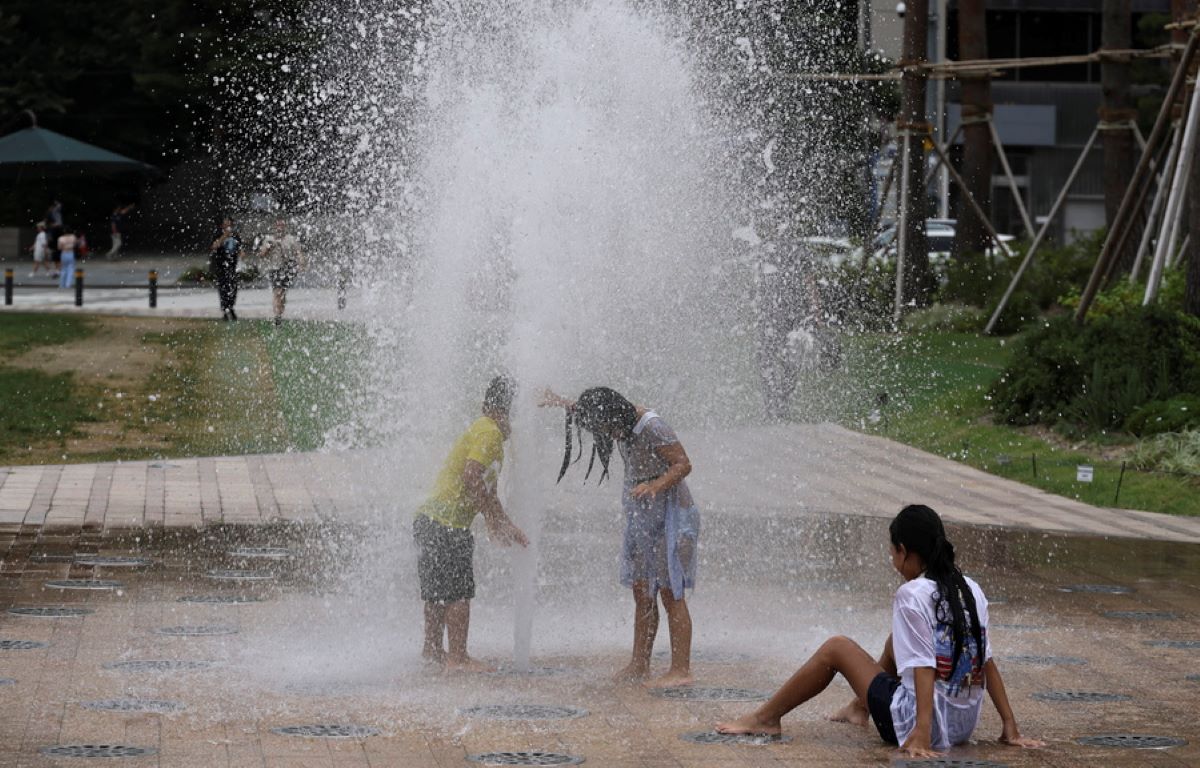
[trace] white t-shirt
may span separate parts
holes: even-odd
[[[45,231],[39,231],[36,236],[34,243],[33,251],[34,259],[40,261],[44,261],[48,248],[48,239]]]
[[[896,592],[893,604],[893,649],[902,684],[895,691],[891,704],[893,722],[899,743],[904,744],[916,724],[915,668],[926,667],[936,669],[931,744],[934,749],[942,750],[967,741],[978,723],[984,692],[983,664],[992,657],[988,636],[988,602],[977,583],[969,578],[965,579],[974,596],[984,644],[982,662],[975,663],[979,655],[969,628],[957,665],[951,670],[953,658],[953,634],[949,623],[938,621],[934,600],[938,587],[935,581],[921,577],[903,584]],[[949,609],[947,605],[943,610],[949,619]]]

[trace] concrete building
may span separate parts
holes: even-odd
[[[1101,100],[1100,64],[1094,63],[1012,70],[992,81],[993,119],[1006,150],[1025,203],[1035,221],[1047,213],[1096,124]],[[988,55],[993,58],[1038,57],[1089,53],[1101,48],[1101,0],[987,0]],[[1105,224],[1100,141],[1096,142],[1051,231],[1060,242],[1068,242],[1078,233],[1090,232]],[[892,60],[899,59],[903,21],[894,0],[860,0],[870,4],[869,44]],[[930,0],[929,59],[957,59],[957,0]],[[933,80],[929,87],[929,120],[951,134],[957,129],[961,113],[958,83],[952,80],[946,82],[941,100]],[[991,213],[999,231],[1021,235],[1023,228],[1007,180],[996,163]],[[1169,18],[1171,0],[1133,0],[1134,48],[1146,45],[1138,26],[1150,13]],[[1169,63],[1142,62],[1146,68],[1159,68],[1164,82],[1169,76]],[[949,208],[953,216],[958,190],[949,189]],[[1153,87],[1135,85],[1135,96],[1152,91]]]

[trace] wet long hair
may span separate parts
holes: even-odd
[[[976,644],[976,657],[972,672],[981,668],[984,654],[983,629],[980,625],[974,594],[955,562],[954,546],[947,540],[943,521],[934,510],[924,505],[910,505],[903,508],[890,524],[889,530],[892,547],[904,546],[906,550],[920,556],[926,565],[924,576],[936,582],[938,591],[934,597],[936,619],[951,626],[953,638],[953,655],[950,669],[956,670],[969,631]]]
[[[593,448],[585,476],[585,481],[589,476],[598,457],[602,466],[601,483],[607,476],[615,439],[626,440],[631,436],[638,420],[636,408],[630,401],[616,391],[606,387],[595,387],[584,390],[573,407],[566,409],[565,448],[563,460],[558,477],[559,482],[572,463],[572,440],[573,426],[579,445],[579,452],[574,461],[578,462],[582,457],[582,432],[587,429],[592,435]]]

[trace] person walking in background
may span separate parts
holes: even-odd
[[[303,254],[298,239],[287,231],[287,221],[281,217],[275,220],[272,233],[265,238],[257,253],[261,267],[271,284],[273,293],[273,314],[275,326],[281,324],[286,304],[287,292],[296,276],[303,268]]]
[[[119,256],[123,245],[124,230],[126,218],[135,207],[133,203],[123,206],[117,205],[110,216],[111,247],[105,255],[106,260],[113,260]]]
[[[77,239],[76,235],[70,232],[66,232],[56,239],[60,258],[60,275],[59,288],[72,288],[75,283],[75,268]]]
[[[237,321],[237,316],[234,307],[237,296],[237,271],[238,261],[242,251],[242,245],[240,237],[234,226],[233,219],[227,216],[223,218],[221,226],[210,248],[210,270],[217,288],[220,306],[225,321]]]
[[[60,237],[64,234],[63,227],[63,209],[62,204],[57,198],[53,198],[44,216],[50,248],[50,260],[55,263],[55,277],[59,271],[57,265],[60,261],[60,250],[57,244]]]
[[[635,602],[633,651],[630,663],[617,674],[618,681],[639,681],[649,677],[652,650],[659,623],[658,600],[662,601],[667,614],[671,656],[670,670],[647,685],[654,687],[688,686],[693,680],[690,669],[692,622],[685,597],[686,588],[694,588],[700,516],[685,479],[692,468],[687,454],[672,428],[654,411],[634,404],[617,392],[604,386],[586,389],[574,403],[545,389],[538,405],[545,407],[563,407],[566,411],[566,448],[558,480],[562,479],[571,464],[573,426],[591,432],[594,446],[587,470],[589,475],[597,456],[602,467],[601,482],[607,475],[615,442],[625,464],[622,497],[625,521],[620,578],[621,585],[631,588]]]
[[[41,269],[48,273],[51,271],[50,265],[46,264],[50,249],[48,235],[46,231],[46,226],[44,222],[39,222],[36,224],[37,232],[34,243],[31,247],[33,259],[33,265],[32,270],[29,274],[29,277],[34,277]]]
[[[482,514],[491,538],[502,545],[528,546],[528,539],[506,514],[497,495],[497,482],[504,456],[503,444],[510,434],[510,411],[516,384],[506,376],[496,376],[486,389],[480,415],[456,441],[439,474],[431,497],[417,510],[413,526],[414,539],[419,548],[417,567],[424,610],[424,639],[422,655],[427,661],[444,665],[450,671],[488,672],[491,668],[468,657],[467,646],[471,601],[475,596],[473,564],[474,541],[470,528],[475,517]]]

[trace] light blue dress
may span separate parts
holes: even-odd
[[[622,502],[626,520],[622,553],[620,579],[624,586],[631,587],[638,582],[646,582],[652,594],[669,587],[675,599],[683,599],[686,589],[694,588],[700,521],[700,515],[685,481],[681,481],[666,492],[638,500],[630,494],[636,485],[658,478],[668,470],[669,464],[658,455],[656,448],[680,443],[675,433],[655,412],[647,411],[637,423],[629,440],[617,442],[625,467]]]

